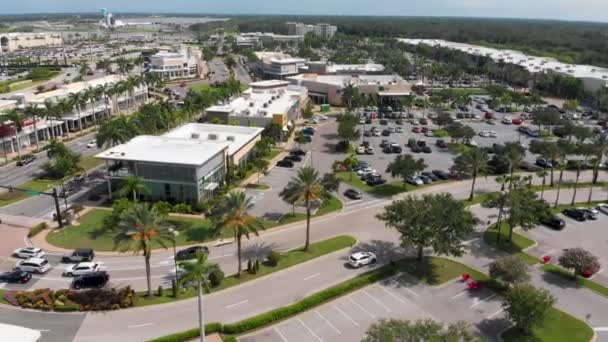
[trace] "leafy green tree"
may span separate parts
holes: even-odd
[[[585,272],[590,272],[588,273],[593,274],[600,270],[600,266],[599,259],[588,251],[581,248],[571,248],[565,250],[563,254],[559,257],[558,261],[561,266],[567,269],[572,269],[575,275],[581,275]]]
[[[510,284],[521,283],[529,281],[530,277],[528,273],[529,269],[528,265],[519,256],[511,255],[512,256],[507,256],[497,259],[490,264],[489,269],[489,273],[491,277]]]
[[[147,296],[152,297],[150,265],[150,259],[152,252],[152,244],[158,245],[166,249],[167,243],[173,241],[173,235],[169,230],[169,225],[165,222],[163,217],[157,213],[155,209],[150,207],[150,205],[145,203],[133,203],[121,216],[117,229],[117,233],[113,236],[114,249],[123,252],[132,251],[134,254],[143,253],[145,262],[147,285]]]
[[[467,210],[463,202],[455,200],[449,193],[442,194],[424,195],[421,199],[411,195],[403,199],[394,201],[376,216],[381,221],[388,227],[396,229],[400,234],[401,245],[405,248],[414,248],[417,252],[417,259],[421,262],[423,258],[423,249],[431,246],[436,254],[459,256],[463,254],[463,247],[462,240],[471,234],[477,221],[476,217]]]
[[[259,185],[260,179],[260,175],[263,174],[267,174],[268,172],[269,164],[268,160],[261,158],[257,158],[252,161],[257,172],[257,182]]]
[[[242,269],[242,259],[241,255],[242,249],[241,245],[243,236],[249,239],[250,234],[258,235],[258,231],[264,228],[262,222],[256,217],[248,212],[253,208],[254,204],[251,198],[246,196],[245,192],[229,192],[223,199],[217,209],[217,214],[214,218],[214,225],[217,232],[224,229],[232,230],[237,243],[237,249],[238,267],[237,276],[240,276]]]
[[[304,166],[298,170],[297,175],[291,179],[279,195],[284,200],[289,203],[299,203],[304,204],[306,211],[306,237],[304,250],[308,252],[310,243],[310,222],[312,206],[315,205],[319,206],[324,198],[327,198],[328,194],[327,190],[323,185],[322,180],[319,176],[318,172],[313,168],[308,166]]]
[[[408,178],[412,177],[418,173],[424,170],[427,166],[422,158],[415,160],[411,154],[406,154],[402,155],[398,155],[387,167],[386,172],[390,173],[393,178],[399,176],[402,178],[404,185],[404,189],[407,185]]]
[[[552,296],[548,290],[535,288],[531,285],[523,283],[514,285],[508,289],[504,295],[503,302],[503,306],[509,318],[514,322],[517,329],[525,335],[531,335],[533,328],[542,325],[550,309],[557,300]]]
[[[449,324],[446,329],[442,323],[431,320],[418,320],[414,322],[394,319],[383,319],[378,322],[371,325],[366,332],[366,335],[362,342],[393,342],[428,341],[461,342],[478,342],[482,340],[474,333],[470,329],[466,322],[460,321],[455,323]]]
[[[165,201],[157,201],[154,205],[154,209],[156,210],[158,214],[164,217],[168,217],[168,216],[171,212],[173,208],[173,206],[169,203]],[[128,204],[128,200],[124,199],[120,199],[117,201],[127,201]]]
[[[198,251],[194,262],[180,262],[180,268],[184,271],[179,281],[183,285],[191,283],[196,283],[198,303],[197,301],[198,313],[198,318],[200,341],[204,342],[205,330],[203,304],[203,291],[210,292],[210,283],[208,278],[208,274],[220,270],[219,265],[212,263],[208,263],[208,254]]]
[[[489,158],[486,152],[476,148],[472,148],[466,150],[454,159],[454,169],[458,171],[469,175],[472,177],[472,181],[469,200],[473,200],[476,180],[479,175],[487,175],[490,170],[489,163]]]
[[[509,165],[509,175],[510,179],[509,184],[509,189],[511,189],[513,184],[513,175],[516,168],[520,165],[524,158],[525,154],[525,149],[519,144],[515,142],[508,142],[505,144],[504,155]]]
[[[134,202],[137,201],[139,194],[148,193],[148,189],[143,178],[144,177],[132,176],[128,176],[125,180],[123,185],[119,191],[119,196],[123,197],[132,196]]]
[[[358,105],[360,97],[359,90],[354,84],[350,83],[349,82],[342,90],[341,99],[348,109],[350,111],[354,108],[358,107]]]
[[[111,147],[125,143],[137,135],[137,128],[129,120],[126,116],[121,116],[110,120],[106,121],[100,125],[96,137],[96,143],[98,147],[106,146]]]
[[[357,127],[358,123],[358,119],[354,115],[350,114],[346,114],[339,117],[337,132],[339,137],[343,140],[348,142],[359,139],[361,135],[360,131]]]
[[[551,216],[549,205],[543,200],[539,199],[535,192],[525,187],[517,187],[508,192],[504,205],[505,208],[508,208],[508,214],[505,220],[509,227],[509,241],[512,241],[512,237],[513,231],[516,227],[520,227],[525,230],[535,228],[539,221],[547,217]]]
[[[349,173],[349,179],[352,180],[353,174],[353,168],[357,165],[358,161],[358,160],[354,154],[351,154],[343,160],[342,164],[348,169]]]
[[[329,193],[338,191],[340,183],[340,180],[338,179],[334,173],[325,173],[322,178],[321,182],[326,192]]]

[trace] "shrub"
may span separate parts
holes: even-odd
[[[72,305],[55,306],[54,309],[55,311],[60,312],[70,312],[79,311],[80,307],[81,306],[74,304],[70,304]]]
[[[589,252],[581,248],[572,248],[565,250],[562,256],[560,256],[558,261],[561,266],[567,269],[573,269],[575,274],[579,275],[583,275],[585,271],[589,276],[599,271],[600,267],[598,258]]]
[[[38,234],[43,230],[48,228],[48,226],[46,222],[43,222],[31,228],[28,234],[28,237],[33,237]]]
[[[209,275],[209,280],[211,284],[212,287],[216,287],[220,285],[224,278],[225,277],[224,272],[218,269],[217,270],[213,270]]]
[[[173,211],[177,213],[186,214],[191,214],[192,212],[192,208],[189,204],[181,203],[173,206]]]
[[[162,297],[163,295],[163,287],[160,285],[159,284],[157,291],[157,296]]]
[[[275,251],[271,251],[268,255],[267,258],[267,262],[269,266],[277,266],[281,258],[281,254],[280,253]]]

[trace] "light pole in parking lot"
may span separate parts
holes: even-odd
[[[170,227],[169,230],[173,235],[174,238],[172,239],[173,249],[174,262],[175,280],[174,278],[175,283],[175,287],[176,291],[174,295],[177,297],[179,292],[178,275],[177,263],[176,252],[176,241],[175,241],[179,235],[179,231],[172,227]]]

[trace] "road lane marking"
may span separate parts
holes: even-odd
[[[221,258],[234,256],[234,254],[225,254],[223,255],[215,256],[207,258],[208,260],[217,259]]]
[[[381,301],[370,294],[364,289],[362,292],[379,305],[389,312],[392,312],[392,310],[384,304]]]
[[[501,309],[498,311],[486,317],[486,319],[490,319],[495,316],[501,313],[506,309],[504,308],[502,309]]]
[[[451,300],[453,300],[464,295],[468,293],[468,291],[466,290],[464,291],[463,291],[460,293],[452,297]]]
[[[40,332],[50,332],[53,330],[47,329],[34,329],[37,330]]]
[[[288,341],[285,337],[280,331],[278,328],[279,327],[274,327],[273,329],[275,332],[276,333],[280,336],[283,342],[288,342]]]
[[[368,311],[362,306],[358,303],[353,300],[352,297],[348,297],[349,300],[356,306],[361,310],[371,317],[372,318],[376,319],[375,315],[374,315]]]
[[[341,331],[339,330],[328,320],[320,313],[316,310],[315,311],[315,312],[319,318],[320,318],[324,321],[335,331],[340,335],[342,335]]]
[[[228,305],[224,308],[228,308],[227,309],[234,307],[244,304],[248,302],[248,300],[243,300],[243,301],[236,303]]]
[[[350,321],[356,326],[360,326],[357,322],[348,315],[338,307],[334,304],[333,303],[333,307],[340,313]]]
[[[299,318],[296,319],[314,336],[318,341],[323,342],[323,339],[322,339],[308,326]]]
[[[128,326],[128,328],[137,328],[142,327],[154,325],[151,323],[144,323],[146,324],[132,325]]]
[[[593,328],[594,331],[599,332],[608,332],[608,327],[597,327]]]
[[[383,287],[380,287],[382,290],[391,296],[399,301],[403,304],[407,304],[408,303],[407,301],[396,294],[393,293],[387,289]]]
[[[309,280],[314,278],[320,276],[320,273],[315,273],[317,274],[314,274],[304,278],[303,280]]]

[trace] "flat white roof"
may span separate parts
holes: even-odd
[[[370,72],[379,72],[384,71],[385,67],[380,64],[373,64],[369,63],[367,64],[331,64],[327,66],[327,72],[330,73],[343,72],[354,71],[363,72],[361,71]]]
[[[310,81],[314,82],[330,84],[340,86],[344,86],[350,83],[357,85],[384,85],[405,83],[404,79],[397,75],[354,75],[356,76],[348,75],[328,75],[306,74],[301,74],[286,78],[289,80]]]
[[[111,160],[135,161],[196,166],[204,165],[208,160],[228,147],[228,144],[211,144],[201,140],[142,135],[134,138],[128,142],[111,148],[94,156],[97,158]]]
[[[263,90],[255,89],[247,89],[240,97],[233,99],[228,105],[214,106],[207,108],[207,112],[227,112],[233,115],[238,116],[265,117],[272,117],[272,115],[282,113],[287,113],[292,106],[303,96],[307,95],[307,89],[303,87],[290,85],[284,88]]]
[[[195,123],[188,123],[177,128],[163,135],[163,137],[188,139],[193,140],[212,143],[228,144],[228,153],[231,155],[238,151],[253,139],[262,133],[264,128],[239,126]]]

